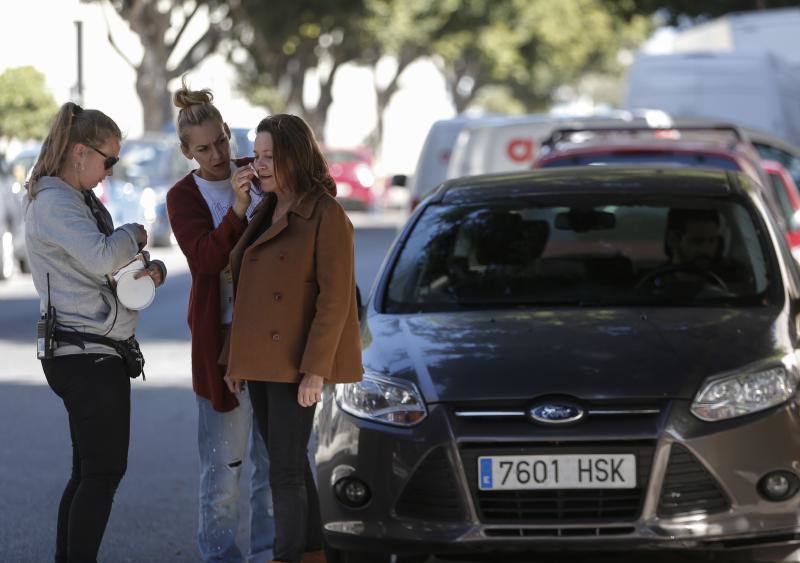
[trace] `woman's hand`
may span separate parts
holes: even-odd
[[[239,218],[243,219],[251,202],[250,187],[251,189],[251,182],[256,175],[254,169],[251,165],[246,165],[236,169],[233,173],[231,179],[231,183],[235,194],[234,211]]]
[[[140,224],[136,223],[132,223],[128,225],[133,227],[135,234],[135,239],[138,245],[140,252],[147,244],[148,238],[148,234],[144,226]]]
[[[147,268],[145,268],[135,273],[134,279],[138,279],[147,276],[151,277],[156,287],[158,287],[163,283],[164,279],[163,273],[162,269],[158,265],[154,263],[150,263]]]
[[[227,373],[223,378],[229,391],[232,393],[237,394],[243,391],[244,387],[244,381],[240,379],[229,376]]]
[[[322,389],[324,381],[323,377],[309,373],[305,373],[300,383],[298,393],[298,403],[303,407],[310,407],[321,401],[322,395]]]

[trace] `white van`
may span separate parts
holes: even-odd
[[[431,127],[427,135],[420,154],[414,174],[408,181],[408,187],[410,194],[410,204],[412,210],[434,188],[447,178],[447,172],[453,147],[460,131],[469,123],[475,123],[484,122],[499,118],[495,116],[472,117],[463,115],[459,115],[454,118],[436,121]]]
[[[800,144],[800,76],[783,60],[767,52],[734,52],[730,53],[685,53],[665,55],[639,55],[629,70],[626,89],[625,108],[648,107],[657,108],[677,117],[697,117],[730,122],[766,131],[795,144]]]
[[[550,136],[553,130],[560,127],[609,126],[638,122],[655,126],[661,126],[670,124],[669,117],[662,112],[642,111],[632,112],[615,110],[604,114],[589,116],[560,116],[548,114],[536,114],[508,117],[487,122],[469,123],[462,128],[455,143],[447,173],[447,179],[470,175],[529,170],[539,155],[541,143]]]

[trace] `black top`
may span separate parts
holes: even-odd
[[[272,219],[277,203],[277,199],[274,194],[270,193],[266,195],[265,200],[262,204],[267,206],[267,211],[264,215],[262,220],[257,229],[254,230],[249,239],[246,246],[247,247],[251,246],[259,237],[271,227],[272,223]]]

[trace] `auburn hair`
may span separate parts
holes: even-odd
[[[323,189],[335,197],[336,194],[336,184],[329,172],[327,162],[311,129],[303,119],[295,115],[287,114],[275,114],[262,119],[256,129],[256,134],[268,133],[272,136],[274,169],[278,186],[284,190],[296,193],[300,197]]]

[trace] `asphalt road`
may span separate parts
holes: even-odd
[[[128,471],[119,488],[100,554],[100,562],[199,562],[195,545],[198,476],[195,397],[191,389],[189,366],[189,335],[185,320],[190,278],[180,251],[155,249],[152,257],[166,260],[170,273],[166,284],[159,290],[155,302],[141,316],[138,332],[147,361],[147,381],[135,380],[132,387],[132,430]],[[71,456],[66,415],[61,402],[47,386],[34,353],[33,329],[39,304],[28,275],[0,283],[0,458],[0,563],[23,563],[53,561],[56,513],[61,491],[67,480]],[[365,296],[396,231],[391,224],[357,224],[357,280]],[[607,554],[587,553],[570,556],[552,553],[511,558],[497,556],[494,561],[613,563],[623,561],[655,563],[661,561],[731,561],[707,556],[617,553]],[[246,517],[239,535],[246,538]]]
[[[170,273],[154,302],[141,316],[137,331],[146,360],[147,382],[137,379],[132,382],[132,424],[128,471],[118,490],[99,560],[105,562],[199,562],[195,544],[197,517],[198,461],[196,443],[196,402],[191,387],[189,359],[189,335],[186,318],[190,277],[179,249],[152,249],[152,257],[164,259]],[[29,276],[21,275],[0,285],[0,468],[0,563],[45,562],[53,559],[57,505],[69,473],[71,455],[66,414],[60,401],[48,387],[34,354],[33,327],[38,314],[38,301]],[[385,253],[394,238],[398,220],[356,222],[357,279],[365,298]],[[246,522],[239,536],[247,537]]]

